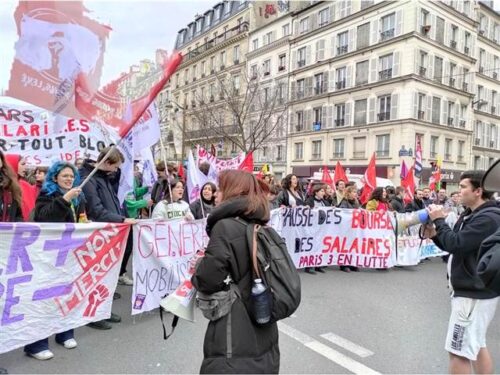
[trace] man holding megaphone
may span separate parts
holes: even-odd
[[[491,200],[492,193],[485,190],[481,182],[486,172],[480,171],[468,171],[461,174],[460,187],[461,202],[466,208],[452,230],[445,221],[446,212],[443,206],[433,205],[428,206],[430,218],[434,226],[427,225],[424,236],[432,239],[437,246],[450,254],[448,265],[449,284],[451,291],[451,313],[445,347],[450,354],[449,373],[470,373],[473,368],[476,373],[492,373],[493,365],[491,357],[486,345],[486,334],[488,326],[494,316],[499,299],[498,294],[487,288],[477,273],[478,257],[482,242],[497,231],[500,226],[500,210],[495,201]]]

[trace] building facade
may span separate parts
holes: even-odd
[[[297,13],[293,20],[293,36],[291,41],[290,116],[288,155],[288,167],[299,176],[309,176],[323,165],[333,165],[337,159],[354,173],[363,173],[373,152],[377,156],[378,175],[399,182],[399,166],[402,160],[412,164],[417,138],[421,141],[424,167],[423,184],[429,181],[430,163],[442,157],[445,182],[457,183],[461,171],[473,166],[471,157],[477,113],[473,108],[478,77],[475,73],[479,51],[478,30],[475,18],[478,8],[487,6],[470,1],[450,2],[410,1],[385,2],[366,1],[362,2],[339,1],[335,2],[317,2]],[[498,148],[498,132],[494,135],[491,129],[481,137],[490,155],[500,156]],[[489,122],[495,121],[489,113]]]

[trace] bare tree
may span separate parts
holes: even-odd
[[[256,150],[267,141],[275,136],[275,131],[278,126],[282,126],[288,110],[287,95],[287,80],[263,83],[264,75],[255,72],[250,75],[243,71],[239,76],[228,74],[216,74],[215,79],[208,87],[207,93],[198,88],[187,104],[190,111],[183,114],[190,116],[190,129],[184,129],[184,135],[188,138],[184,141],[189,142],[189,138],[218,139],[233,142],[241,151],[248,152]]]

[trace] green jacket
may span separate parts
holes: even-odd
[[[146,208],[148,204],[148,200],[142,198],[148,191],[148,186],[142,187],[137,187],[134,180],[134,191],[128,193],[124,201],[127,212],[127,216],[130,218],[138,218],[139,209]]]

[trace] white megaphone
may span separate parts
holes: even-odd
[[[193,322],[194,322],[194,315],[195,303],[196,289],[192,285],[190,280],[185,280],[175,291],[175,292],[169,295],[160,301],[160,306],[165,310],[180,318]]]

